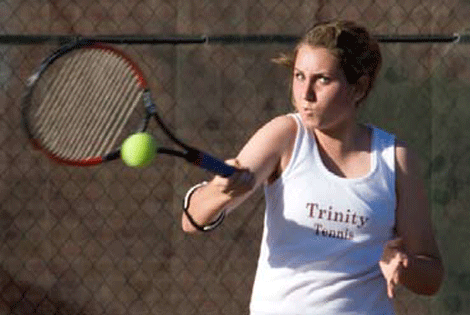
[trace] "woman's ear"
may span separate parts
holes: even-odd
[[[359,107],[359,104],[364,100],[368,93],[370,86],[370,80],[369,76],[365,75],[362,75],[358,80],[355,85],[354,92],[354,101],[356,105],[356,107]]]

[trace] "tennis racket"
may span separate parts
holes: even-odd
[[[175,136],[165,124],[159,115],[142,71],[137,64],[121,51],[111,46],[96,42],[82,40],[61,47],[43,61],[28,81],[27,89],[22,101],[22,114],[23,124],[27,135],[34,147],[42,151],[46,156],[59,163],[74,166],[91,166],[120,158],[120,146],[123,140],[133,133],[146,131],[152,116],[163,132],[179,150],[159,146],[157,153],[170,155],[182,158],[196,166],[225,177],[229,176],[236,170],[222,161],[184,143]]]

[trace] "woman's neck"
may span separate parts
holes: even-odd
[[[372,136],[372,130],[365,126],[357,124],[355,128],[346,133],[331,132],[327,132],[323,130],[317,130],[314,132],[320,156],[325,167],[331,172],[339,176],[346,178],[355,178],[363,176],[369,172],[372,164],[370,159]]]
[[[347,124],[331,129],[315,129],[314,134],[318,143],[330,156],[334,157],[343,158],[352,153],[365,150],[370,151],[369,131],[366,126],[353,122],[355,123]]]

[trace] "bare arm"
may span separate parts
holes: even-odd
[[[188,211],[196,222],[201,225],[205,225],[213,221],[220,215],[221,211],[229,212],[235,208],[248,198],[254,191],[271,177],[274,173],[278,171],[282,160],[289,155],[289,150],[291,145],[295,139],[296,125],[293,119],[286,116],[281,116],[274,119],[258,130],[243,148],[235,159],[229,160],[226,162],[240,169],[227,179],[216,175],[207,185],[196,190],[192,196]],[[183,212],[182,219],[182,227],[185,232],[192,233],[198,230],[190,223],[186,215]]]
[[[435,240],[428,201],[424,185],[419,170],[417,157],[403,143],[399,143],[396,150],[397,164],[397,223],[396,227],[398,239],[387,244],[384,254],[388,249],[389,253],[398,253],[396,260],[398,264],[396,276],[396,282],[402,284],[415,293],[425,295],[433,295],[439,290],[444,276],[444,270],[440,254]],[[389,282],[389,295],[393,297],[393,283],[391,288]]]

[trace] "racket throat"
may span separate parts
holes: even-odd
[[[198,150],[194,149],[190,149],[185,155],[186,155],[186,160],[191,163],[199,167],[202,167],[203,165],[204,153],[203,153]]]
[[[179,157],[183,158],[188,161],[190,161],[187,154],[179,151],[167,148],[158,148],[157,151],[158,154],[164,154]]]
[[[204,163],[204,160],[206,155],[202,152],[196,149],[186,147],[186,152],[182,152],[180,151],[167,148],[158,148],[157,151],[158,154],[164,154],[178,157],[183,158],[188,162],[194,164],[194,165],[199,167],[203,167]]]

